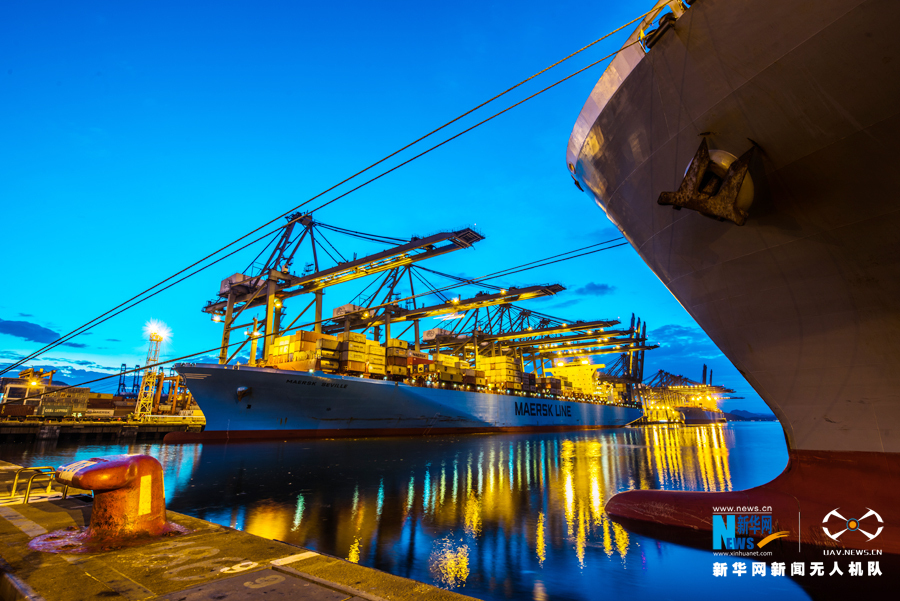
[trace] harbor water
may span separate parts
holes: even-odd
[[[167,505],[172,510],[289,543],[483,599],[693,599],[720,595],[739,600],[774,594],[780,599],[808,599],[807,593],[788,577],[751,577],[749,567],[744,577],[712,578],[714,558],[711,549],[697,549],[630,533],[605,515],[604,505],[615,493],[633,488],[716,491],[744,489],[767,482],[779,474],[788,460],[781,425],[763,422],[691,426],[662,426],[543,434],[471,435],[446,437],[309,440],[228,444],[160,445],[0,446],[0,458],[23,465],[57,465],[94,456],[122,453],[147,453],[160,459],[165,470]]]

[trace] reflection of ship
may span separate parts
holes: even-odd
[[[887,0],[823,0],[813,3],[779,0],[705,0],[688,8],[679,2],[667,3],[676,14],[651,25],[656,13],[631,36],[646,43],[624,47],[597,84],[579,116],[569,142],[567,163],[579,186],[588,191],[662,281],[780,418],[790,450],[790,465],[777,480],[742,495],[742,504],[768,496],[785,515],[818,516],[804,523],[802,540],[831,545],[817,522],[835,507],[875,508],[890,525],[877,542],[885,551],[900,552],[900,409],[895,364],[900,354],[900,339],[895,335],[900,279],[897,230],[900,216],[895,180],[899,156],[894,142],[900,129],[900,60],[893,40],[900,4]],[[633,492],[611,501],[609,511],[622,515],[665,522],[664,511],[708,530],[709,515],[687,516],[693,497]],[[696,504],[727,503],[728,499],[709,499]]]

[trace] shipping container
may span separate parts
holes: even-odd
[[[365,345],[366,339],[363,334],[355,332],[342,332],[338,337],[338,341],[348,341],[361,343]]]
[[[316,348],[322,350],[337,350],[339,347],[339,342],[336,338],[332,339],[323,337],[316,340]]]
[[[333,317],[341,317],[348,314],[358,312],[365,311],[365,308],[354,304],[347,304],[333,309]]]
[[[34,414],[36,407],[32,405],[2,404],[0,407],[0,415],[12,417],[26,417]]]
[[[367,355],[363,352],[345,351],[340,352],[340,359],[342,362],[349,361],[357,362],[361,362],[365,363],[367,359]]]
[[[73,410],[72,405],[43,405],[37,408],[36,414],[39,415],[51,417],[63,417],[71,415]]]
[[[115,410],[111,408],[107,409],[102,409],[90,408],[83,411],[83,416],[87,418],[109,417],[113,417],[115,413]]]
[[[367,353],[367,347],[364,343],[349,341],[340,341],[339,344],[339,349],[342,351],[350,351],[360,353]]]
[[[361,373],[365,372],[366,368],[366,362],[363,360],[343,360],[340,362],[341,370],[343,371],[350,372]]]

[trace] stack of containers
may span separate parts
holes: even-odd
[[[457,366],[461,371],[462,379],[462,383],[467,386],[480,387],[486,386],[485,371],[473,369],[473,366],[467,362],[458,362]]]
[[[437,375],[437,379],[444,385],[451,385],[463,382],[463,375],[460,367],[456,357],[451,355],[444,355],[439,353],[435,353],[431,355],[434,362],[434,370]]]
[[[407,349],[407,364],[409,375],[421,374],[429,371],[423,367],[434,363],[427,354],[417,351],[411,349]]]
[[[290,370],[307,371],[316,369],[319,352],[319,346],[321,339],[335,341],[334,337],[314,332],[299,331],[292,335],[277,337],[270,348],[270,353],[267,359],[267,364]]]
[[[514,357],[504,356],[498,356],[494,357],[485,357],[485,361],[487,365],[486,375],[488,384],[493,388],[504,390],[522,390],[522,385],[523,375],[519,363]]]
[[[562,382],[559,378],[551,377],[541,377],[539,380],[539,389],[556,394],[560,394],[562,386]]]
[[[411,375],[413,373],[431,379],[438,373],[439,362],[436,362],[433,357],[424,353],[413,351],[408,351],[408,364]]]
[[[363,334],[355,332],[342,332],[338,338],[338,349],[340,352],[340,371],[348,373],[361,374],[365,372],[368,358],[367,352],[366,339]]]
[[[523,374],[523,390],[530,392],[536,392],[537,388],[537,378],[536,374],[532,372]]]
[[[367,373],[380,378],[386,374],[386,349],[380,345],[376,340],[366,340],[367,360]]]
[[[340,369],[340,359],[339,342],[337,337],[321,335],[316,344],[316,354],[318,369],[324,372],[333,373]]]
[[[386,343],[386,374],[390,376],[402,378],[408,376],[408,369],[407,352],[408,343],[404,341],[396,339],[388,339]]]

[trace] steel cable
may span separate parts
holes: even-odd
[[[612,249],[627,244],[623,242],[612,246],[592,250],[576,255],[559,259],[559,257],[583,250],[597,245],[590,246],[530,262],[472,279],[464,283],[459,283],[424,293],[400,299],[391,303],[386,303],[369,308],[370,311],[420,296],[426,296],[446,290],[457,288],[474,282],[502,277],[511,273],[516,273]],[[54,390],[53,394],[69,389],[107,380],[177,362],[206,354],[221,351],[222,345],[216,347],[148,365],[140,366],[130,370],[116,372],[115,374],[67,386]],[[289,330],[298,330],[326,322],[331,319],[322,319],[293,327]],[[226,348],[246,344],[246,341],[229,343]],[[43,395],[26,395],[21,401],[37,398]],[[276,334],[274,332],[265,334],[257,338],[265,338]],[[282,335],[289,329],[278,333]]]
[[[551,69],[643,18],[653,11],[648,11],[571,54],[433,130],[321,192],[182,269],[66,334],[19,361],[0,370],[0,375],[22,365],[26,362],[104,322],[104,317],[147,294],[147,296],[124,309],[130,308],[170,287],[163,288],[152,294],[148,293],[259,231],[342,185],[474,112]],[[635,41],[597,60],[518,102],[439,143],[352,189],[311,210],[307,214],[317,211],[375,181],[499,116],[617,54],[623,50],[639,42]],[[183,278],[174,283],[178,283],[187,278]]]

